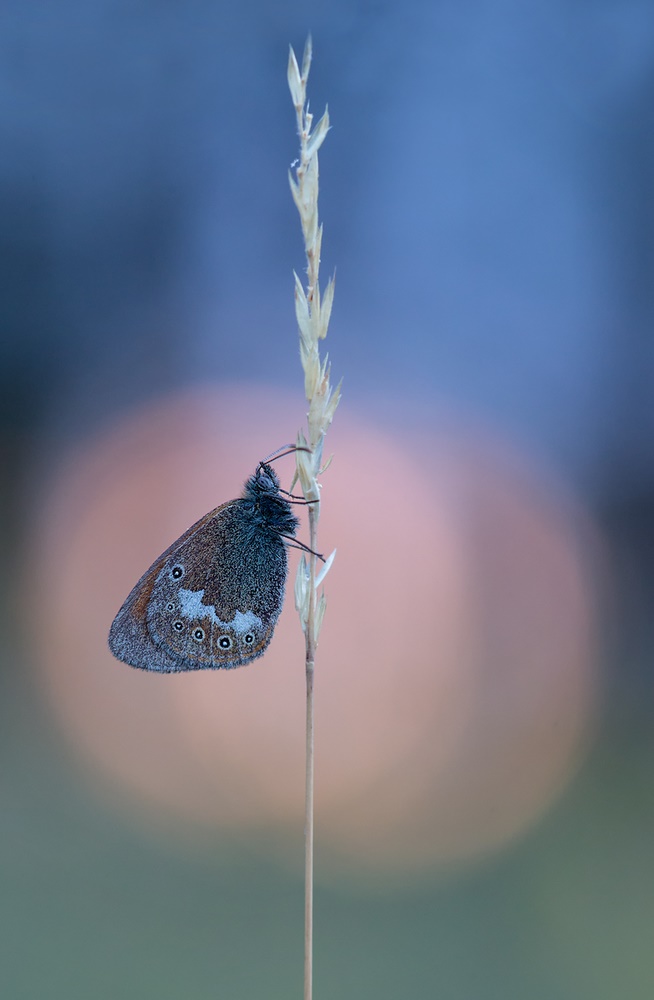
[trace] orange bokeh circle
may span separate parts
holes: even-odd
[[[328,608],[319,649],[316,682],[316,809],[321,848],[327,855],[380,873],[445,864],[486,853],[516,836],[542,813],[573,770],[587,729],[594,694],[592,596],[586,573],[587,535],[578,531],[579,515],[485,435],[415,438],[383,432],[343,409],[328,443],[336,459],[324,478],[321,548],[339,550],[326,584]],[[286,607],[266,657],[239,670],[164,676],[134,670],[112,659],[105,645],[110,621],[127,592],[156,555],[201,514],[236,494],[258,460],[293,436],[298,406],[264,386],[242,385],[171,397],[126,418],[68,460],[51,486],[32,561],[25,609],[41,606],[35,639],[51,702],[78,754],[125,792],[133,810],[175,817],[182,826],[212,828],[232,837],[244,831],[276,831],[275,844],[302,831],[304,740],[303,640],[292,604],[296,554],[292,554]],[[288,482],[293,459],[278,467]]]

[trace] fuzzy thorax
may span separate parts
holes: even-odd
[[[280,493],[280,486],[279,479],[272,467],[266,464],[261,464],[257,469],[255,474],[248,478],[245,484],[242,497],[261,526],[280,535],[294,536],[299,524],[298,520],[292,512],[291,505]]]

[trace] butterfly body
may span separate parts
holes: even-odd
[[[282,607],[288,562],[283,537],[293,537],[298,523],[287,500],[280,495],[278,478],[270,467],[262,463],[246,483],[242,496],[213,510],[194,525],[166,550],[137,583],[115,618],[109,634],[109,646],[116,657],[133,666],[157,672],[174,672],[212,668],[230,668],[243,665],[262,655],[269,644]]]

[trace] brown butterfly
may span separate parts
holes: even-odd
[[[166,673],[211,668],[231,668],[246,664],[263,654],[270,642],[282,607],[287,571],[286,540],[293,540],[299,522],[292,512],[290,503],[281,493],[278,477],[270,466],[263,461],[245,484],[242,496],[215,508],[191,527],[158,558],[130,593],[114,620],[109,633],[109,648],[117,658],[137,668]]]

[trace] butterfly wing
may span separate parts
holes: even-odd
[[[109,642],[113,653],[130,665],[161,672],[172,672],[208,668],[230,668],[245,664],[261,655],[269,644],[282,606],[286,573],[286,551],[279,535],[251,523],[244,500],[234,500],[207,514],[166,550],[133,589],[112,625]]]
[[[109,647],[114,656],[126,663],[138,668],[160,672],[173,672],[182,669],[176,658],[169,655],[161,647],[154,644],[147,628],[147,610],[154,585],[163,565],[175,549],[190,537],[220,511],[220,506],[206,515],[192,526],[165,551],[152,565],[133,588],[114,619],[109,632]]]

